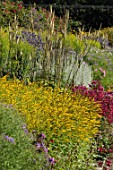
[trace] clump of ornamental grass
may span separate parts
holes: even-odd
[[[0,83],[0,91],[1,101],[5,103],[9,103],[15,105],[13,106],[19,110],[25,118],[28,130],[30,131],[37,130],[38,133],[44,133],[47,137],[47,145],[49,146],[48,150],[51,156],[58,160],[60,166],[63,168],[67,165],[73,169],[78,167],[80,170],[81,166],[91,166],[90,164],[86,165],[88,159],[90,161],[89,153],[90,145],[93,141],[93,137],[98,131],[100,124],[100,117],[99,113],[101,113],[100,105],[87,97],[85,97],[80,94],[75,94],[67,90],[62,90],[58,88],[54,88],[45,86],[41,83],[40,84],[36,83],[29,83],[26,87],[22,82],[18,80],[9,80],[8,82],[6,77],[2,77]],[[52,144],[51,141],[55,141]]]
[[[36,58],[36,52],[35,48],[26,42],[22,41],[21,42],[20,29],[19,31],[17,24],[16,27],[13,31],[13,28],[9,26],[9,28],[3,29],[1,27],[0,34],[0,46],[1,44],[0,53],[0,76],[2,76],[8,74],[10,75],[10,77],[16,76],[17,77],[20,79],[26,79],[26,77],[29,77],[30,80],[31,75],[33,76],[34,71],[33,66],[33,62]]]

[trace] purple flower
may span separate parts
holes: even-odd
[[[45,147],[43,147],[45,153],[48,153],[48,149]]]
[[[44,139],[46,138],[45,134],[42,133],[38,135],[40,136],[38,137],[42,137],[40,138]]]
[[[14,138],[7,136],[5,136],[5,139],[10,142],[13,143],[15,143]]]
[[[42,138],[45,139],[46,137],[42,132]]]
[[[26,127],[26,125],[25,125],[21,128],[23,128],[25,133],[28,133],[28,131]]]
[[[37,150],[38,149],[42,148],[42,144],[41,144],[37,142],[36,145]]]
[[[55,159],[53,158],[49,158],[49,162],[53,165],[55,164]]]
[[[39,149],[43,148],[43,151],[46,153],[48,153],[48,149],[43,145],[45,144],[37,142],[36,144],[36,148]]]

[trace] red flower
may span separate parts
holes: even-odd
[[[54,143],[54,140],[51,139],[50,142],[53,143]]]
[[[102,167],[103,163],[102,161],[99,161],[98,164],[99,167]]]
[[[21,3],[19,3],[18,6],[18,10],[21,10],[22,8],[23,7]]]

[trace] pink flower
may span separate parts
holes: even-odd
[[[109,166],[110,166],[112,162],[109,158],[106,162],[106,165]]]
[[[111,170],[109,169],[111,168],[108,167],[104,168],[104,170]]]
[[[101,147],[97,149],[99,150],[98,151],[101,153],[105,151],[106,150],[102,147]]]
[[[109,153],[112,153],[113,151],[113,149],[109,148],[111,149],[108,149]]]
[[[13,13],[16,13],[16,10],[12,10]]]
[[[36,145],[37,150],[38,149],[42,148],[42,145],[41,144],[37,142]]]
[[[106,71],[104,69],[103,71],[104,76],[103,74],[104,78],[106,75]]]
[[[106,76],[106,71],[101,68],[98,69],[102,72],[104,77]]]
[[[2,2],[3,5],[6,5],[6,2]]]
[[[45,147],[43,147],[45,153],[48,153],[48,149]]]

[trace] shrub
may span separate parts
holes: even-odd
[[[105,28],[101,30],[101,35],[102,33],[104,37],[105,35],[108,39],[110,47],[111,46],[113,46],[113,27],[109,27]]]
[[[78,53],[82,53],[83,55],[87,52],[89,52],[89,50],[93,47],[99,48],[99,50],[101,46],[99,42],[87,35],[87,39],[86,36],[84,34],[83,35],[81,31],[78,35],[76,34],[68,33],[65,40],[65,45],[72,50],[76,51]]]
[[[47,137],[47,143],[50,145],[49,150],[50,154],[54,156],[56,160],[59,160],[60,165],[65,166],[68,160],[68,156],[72,159],[76,160],[75,155],[79,157],[79,151],[76,151],[75,146],[79,150],[82,145],[84,149],[80,151],[82,152],[84,150],[84,156],[81,156],[81,166],[82,162],[86,162],[85,152],[88,152],[89,146],[94,136],[98,132],[98,128],[100,125],[100,119],[99,112],[101,112],[100,106],[92,100],[89,100],[88,97],[81,96],[80,94],[75,95],[68,91],[61,91],[61,89],[55,88],[54,90],[50,87],[41,85],[41,86],[35,83],[29,84],[28,86],[24,86],[20,81],[15,80],[6,81],[5,77],[1,79],[0,88],[1,89],[0,94],[2,102],[6,102],[12,104],[25,116],[27,125],[29,131],[35,130],[39,133],[44,133]],[[70,166],[75,167],[79,165],[74,162]],[[64,164],[62,164],[61,159],[62,155],[64,155]],[[73,152],[72,156],[70,152],[70,154],[67,156],[69,150]],[[53,144],[50,144],[50,139],[51,140],[55,140]]]
[[[71,34],[67,34],[65,41],[65,45],[72,50],[73,50],[79,53],[84,50],[85,47],[83,42],[80,41],[75,35],[70,33]]]

